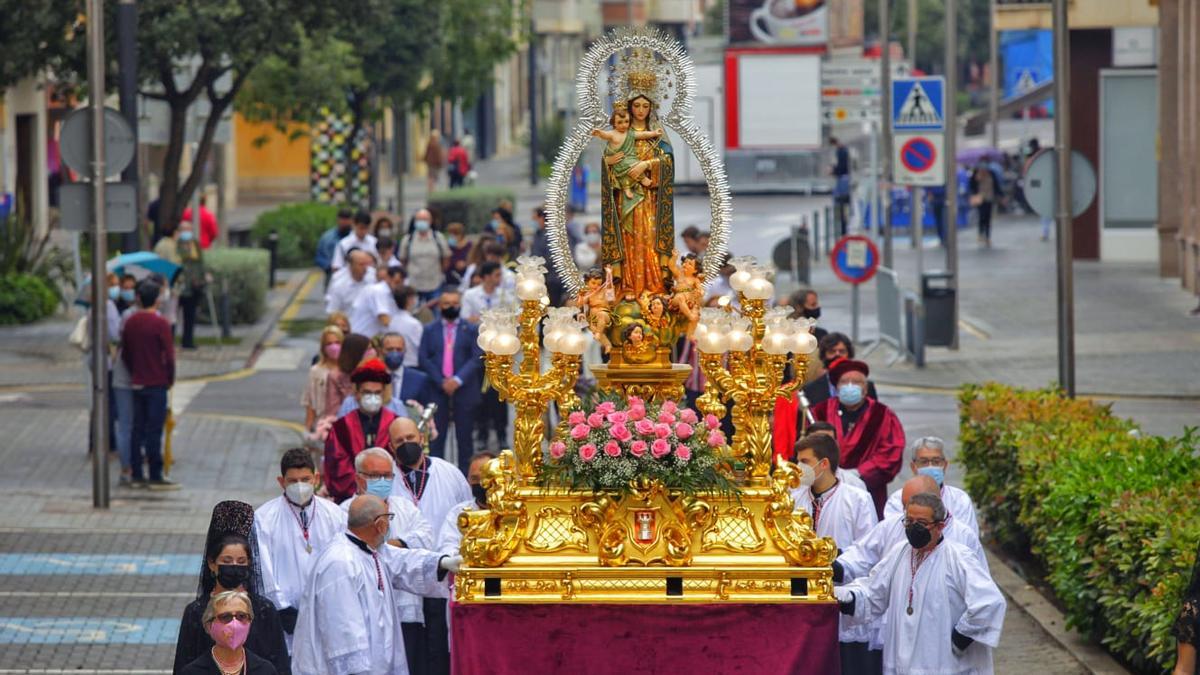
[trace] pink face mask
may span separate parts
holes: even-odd
[[[341,343],[330,343],[324,346],[324,354],[331,359],[337,359],[340,353],[341,347]]]
[[[365,361],[377,358],[377,354],[374,348],[368,348],[364,354],[363,361]]]
[[[227,624],[215,619],[209,626],[209,634],[216,643],[226,648],[235,650],[241,647],[247,639],[250,628],[250,622],[244,622],[235,618]]]

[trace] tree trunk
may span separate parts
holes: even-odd
[[[162,180],[159,193],[158,222],[152,224],[154,230],[151,235],[152,246],[164,223],[178,223],[183,209],[178,197],[180,179],[179,175],[184,146],[189,102],[184,96],[177,96],[167,102],[170,108],[169,136],[167,148],[162,167]]]

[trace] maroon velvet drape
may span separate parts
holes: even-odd
[[[453,674],[458,675],[536,675],[547,674],[598,675],[668,674],[695,675],[740,674],[754,675],[837,674],[840,670],[838,643],[838,610],[835,604],[626,605],[453,605],[451,609]]]

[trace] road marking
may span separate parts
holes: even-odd
[[[0,644],[118,644],[163,645],[176,643],[180,624],[180,619],[158,618],[124,618],[62,617],[0,617]]]
[[[195,397],[200,393],[207,383],[205,382],[179,382],[171,389],[170,396],[170,400],[172,412],[177,416],[182,415]]]
[[[294,371],[299,369],[302,359],[311,351],[293,347],[267,347],[261,354],[255,364],[255,369],[259,371]]]
[[[131,555],[44,553],[40,554],[22,553],[0,553],[0,575],[188,575],[197,572],[199,556],[178,554],[154,555]]]
[[[958,323],[961,328],[972,335],[981,340],[989,340],[990,336],[986,331],[974,324],[964,319],[960,318]]]
[[[210,419],[220,421],[229,421],[273,426],[287,429],[303,436],[306,432],[304,425],[291,421],[274,418],[259,417],[220,413],[190,413],[189,418]]]

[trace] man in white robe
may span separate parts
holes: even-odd
[[[878,522],[872,498],[865,490],[841,481],[838,474],[839,446],[832,437],[821,434],[810,434],[795,444],[796,462],[811,467],[816,477],[812,485],[795,489],[791,493],[797,510],[805,510],[813,519],[815,532],[820,536],[833,538],[839,550],[846,550]],[[871,625],[842,617],[839,628],[839,646],[841,653],[842,672],[848,675],[868,675],[879,671],[881,656],[878,650],[870,652]]]
[[[488,461],[497,457],[495,453],[488,451],[479,451],[471,458],[467,478],[472,494],[472,498],[457,504],[448,511],[440,530],[437,546],[434,550],[450,555],[459,553],[462,539],[462,533],[457,524],[458,516],[465,510],[487,509],[487,494],[481,483],[482,477],[482,470]]]
[[[279,483],[285,493],[265,503],[255,511],[254,523],[264,596],[270,599],[278,611],[289,648],[292,644],[297,615],[308,575],[316,558],[345,531],[346,515],[333,501],[313,496],[320,477],[310,452],[304,448],[292,448],[281,459]]]
[[[398,465],[397,475],[392,488],[392,495],[415,504],[432,528],[434,541],[438,539],[448,512],[456,505],[472,498],[471,490],[464,476],[454,465],[426,453],[426,436],[409,417],[399,417],[388,427],[389,441]],[[426,662],[429,674],[449,673],[449,649],[445,591],[438,598],[428,597],[423,598],[423,614],[425,621]]]
[[[867,487],[855,469],[849,469],[839,466],[836,471],[836,476],[841,483],[854,486],[865,491]],[[806,437],[814,435],[824,435],[836,441],[836,437],[834,427],[830,423],[822,421],[817,421],[809,425]]]
[[[992,673],[992,650],[998,645],[1006,608],[1004,597],[971,550],[942,536],[947,512],[937,494],[922,493],[913,496],[906,506],[906,541],[891,547],[870,575],[834,589],[842,613],[862,621],[885,616],[883,673],[909,673],[917,675],[988,675]]]
[[[361,289],[353,299],[348,316],[352,332],[367,336],[373,337],[390,329],[391,318],[398,310],[394,298],[394,293],[403,286],[405,280],[402,268],[398,267],[381,268],[384,275],[382,279]]]
[[[403,548],[434,550],[434,541],[431,527],[412,502],[392,494],[392,488],[396,469],[391,455],[380,447],[367,448],[355,458],[357,495],[341,503],[340,507],[348,513],[351,506],[361,495],[368,494],[385,499],[393,516],[389,529],[388,543]],[[420,596],[398,590],[394,595],[397,616],[405,644],[405,650],[413,657],[419,657],[423,642],[423,604]],[[416,670],[414,661],[410,660],[410,670]]]
[[[349,314],[358,295],[376,281],[374,272],[371,266],[373,259],[369,254],[361,250],[356,250],[351,253],[348,259],[349,263],[345,271],[340,271],[334,275],[328,287],[325,298],[326,302],[325,310],[327,315],[336,312]]]
[[[912,444],[910,468],[914,475],[928,475],[938,483],[941,497],[948,513],[962,525],[967,526],[978,535],[979,529],[975,507],[971,498],[963,489],[945,484],[945,472],[949,463],[944,453],[945,442],[939,437],[927,436],[918,439]],[[891,494],[884,508],[884,517],[903,513],[903,507],[900,489]]]
[[[392,514],[386,502],[372,495],[360,495],[349,509],[348,532],[324,551],[316,562],[308,582],[297,626],[292,667],[297,675],[405,674],[409,673],[402,639],[397,635],[393,590],[401,590],[418,594],[435,592],[447,571],[458,571],[462,558],[416,549],[402,549],[386,544]]]
[[[404,367],[419,368],[419,347],[424,328],[423,324],[417,318],[412,315],[411,310],[415,306],[417,299],[417,292],[410,287],[404,286],[393,296],[396,307],[388,324],[389,329],[403,336],[407,347],[405,352]]]

